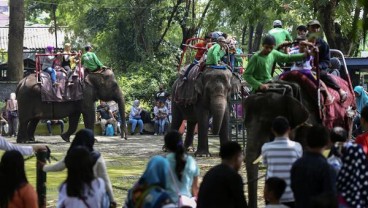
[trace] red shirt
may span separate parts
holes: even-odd
[[[206,52],[206,49],[197,49],[196,48],[197,52],[195,56],[195,59],[198,60],[200,60],[205,52]],[[208,45],[204,42],[200,42],[194,45],[194,46],[198,48],[206,48],[206,45]]]
[[[361,145],[363,149],[367,156],[368,156],[368,132],[364,133],[358,136],[355,141],[357,144]]]

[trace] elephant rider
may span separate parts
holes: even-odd
[[[273,23],[273,29],[272,29],[267,33],[275,38],[276,42],[276,46],[278,46],[282,43],[286,41],[292,41],[292,38],[288,31],[282,28],[282,22],[279,20],[275,20]]]
[[[42,70],[50,74],[51,78],[52,85],[54,86],[58,86],[59,83],[56,80],[56,72],[54,68],[53,68],[55,57],[54,55],[50,55],[54,52],[54,47],[52,46],[47,46],[45,50],[45,54],[48,56],[43,56],[42,61]]]
[[[347,92],[346,92],[342,89],[340,87],[332,77],[328,74],[328,70],[330,65],[330,50],[329,46],[326,41],[325,41],[321,38],[319,34],[321,26],[318,20],[313,20],[308,23],[308,32],[307,36],[310,42],[314,42],[315,45],[318,46],[319,52],[319,61],[320,77],[323,82],[329,87],[330,87],[338,92],[339,92],[340,98],[340,102],[342,103],[346,101],[347,97]]]
[[[64,46],[64,51],[63,53],[61,66],[66,70],[68,79],[67,81],[67,85],[73,85],[72,78],[73,73],[72,62],[74,62],[74,60],[75,56],[72,56],[71,53],[71,45],[70,43],[66,43]]]
[[[275,62],[289,62],[300,61],[310,56],[307,52],[300,54],[295,54],[291,55],[285,54],[274,49],[276,42],[275,38],[271,35],[267,35],[263,40],[262,45],[262,50],[254,54],[250,59],[247,67],[243,75],[248,84],[251,86],[253,91],[257,91],[259,90],[263,91],[267,90],[271,87],[274,87],[278,85],[277,83],[286,84],[285,82],[279,81],[275,83],[269,83],[272,79],[272,69]],[[280,87],[285,88],[286,86]],[[295,94],[295,90],[293,89],[293,90]]]
[[[217,38],[217,43],[216,43],[209,49],[207,53],[206,66],[207,68],[218,69],[226,69],[226,66],[224,65],[220,65],[222,57],[223,58],[226,54],[227,48],[227,42],[225,38],[224,37],[221,37]]]
[[[92,48],[93,49],[91,45],[86,45],[85,48],[86,53],[82,55],[81,59],[83,67],[89,72],[95,72],[101,69],[107,68],[100,62],[100,61],[94,52],[92,52]]]
[[[193,62],[187,69],[184,75],[183,80],[187,80],[188,75],[190,71],[193,67],[194,66],[199,63],[199,62],[207,50],[209,48],[213,45],[211,43],[211,39],[210,35],[206,34],[204,38],[204,41],[199,42],[194,45],[194,49],[197,50],[196,55],[195,53],[195,58]]]

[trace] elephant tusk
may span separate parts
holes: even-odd
[[[253,163],[254,165],[260,163],[261,163],[261,162],[263,158],[261,154],[257,159],[253,161]]]

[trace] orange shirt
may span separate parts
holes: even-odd
[[[16,191],[13,196],[12,200],[8,203],[8,208],[38,208],[38,199],[37,194],[34,188],[28,183],[27,183]]]
[[[364,133],[358,136],[355,141],[357,144],[361,145],[364,151],[368,158],[368,132],[367,132],[365,133]]]

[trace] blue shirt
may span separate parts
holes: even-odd
[[[175,168],[176,164],[175,156],[174,152],[167,155],[167,156],[173,176],[175,180],[175,182],[173,181],[171,176],[169,174],[167,182],[167,188],[169,191],[169,193],[174,202],[178,202],[178,198],[177,189],[179,189],[181,195],[186,195],[184,196],[192,197],[192,193],[191,192],[192,188],[193,178],[199,176],[200,172],[199,173],[199,169],[195,160],[192,156],[186,155],[186,164],[183,172],[181,181],[180,182],[175,172]]]

